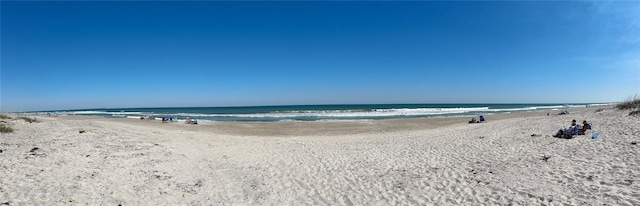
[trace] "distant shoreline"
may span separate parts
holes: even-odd
[[[324,122],[365,121],[391,119],[435,118],[446,117],[466,117],[521,112],[533,112],[551,110],[569,110],[577,108],[612,105],[599,103],[591,103],[587,104],[369,104],[355,105],[306,105],[272,106],[230,107],[178,107],[156,108],[130,108],[108,109],[66,110],[43,112],[27,112],[22,114],[34,114],[52,116],[93,116],[113,118],[129,118],[129,119],[170,117],[175,120],[196,119],[202,122],[308,122]]]
[[[357,134],[368,133],[374,131],[378,131],[383,127],[385,132],[402,131],[410,131],[428,129],[434,129],[454,125],[467,125],[471,117],[435,117],[392,119],[385,119],[370,121],[344,121],[340,122],[322,121],[302,121],[280,122],[201,122],[197,125],[187,125],[182,121],[178,121],[171,123],[163,123],[159,120],[144,120],[128,118],[108,118],[96,116],[69,115],[56,117],[66,120],[81,120],[102,121],[135,125],[146,127],[184,129],[198,131],[206,131],[231,135],[253,136],[258,135],[278,135],[287,136],[326,135]],[[553,112],[558,110],[547,110],[528,112],[517,112],[486,115],[487,123],[517,118],[563,118],[578,113],[583,113],[586,111],[594,111],[600,108],[607,109],[614,108],[611,106],[596,106],[598,107],[575,108],[569,109],[570,115],[559,115]]]

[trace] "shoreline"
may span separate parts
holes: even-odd
[[[376,132],[411,131],[429,129],[436,129],[442,127],[454,125],[468,125],[468,122],[472,116],[466,117],[437,117],[388,119],[362,121],[302,121],[268,122],[201,122],[197,125],[188,125],[183,122],[162,123],[160,120],[143,120],[127,118],[114,118],[96,117],[76,115],[77,116],[68,115],[70,116],[60,116],[55,118],[74,120],[93,120],[126,123],[142,126],[152,126],[158,128],[165,128],[163,127],[196,131],[204,131],[232,135],[256,136],[260,135],[277,136],[304,136],[325,135],[358,134]],[[515,118],[542,117],[555,116],[568,116],[566,115],[555,115],[550,113],[558,110],[544,110],[539,111],[516,112],[486,115],[487,122],[479,124],[485,124],[494,121]],[[587,110],[611,108],[613,106],[598,106],[596,107],[578,108],[568,109],[570,114]]]
[[[536,112],[552,110],[583,108],[600,105],[598,104],[572,104],[568,105],[546,104],[392,104],[372,105],[364,104],[362,105],[302,105],[280,106],[250,107],[212,107],[190,108],[173,107],[161,108],[139,108],[75,110],[40,113],[31,113],[35,115],[81,115],[111,118],[128,118],[137,119],[152,116],[156,118],[165,117],[171,117],[175,120],[183,121],[188,117],[199,120],[199,122],[298,122],[315,121],[340,122],[363,121],[371,121],[397,119],[434,118],[483,116],[505,113]]]

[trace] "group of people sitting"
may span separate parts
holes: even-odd
[[[584,120],[582,125],[577,124],[575,119],[573,120],[572,121],[571,126],[568,128],[562,127],[564,128],[559,129],[557,133],[552,136],[554,137],[570,139],[574,137],[576,135],[585,135],[585,134],[587,130],[591,130],[591,124],[590,124],[585,120]]]

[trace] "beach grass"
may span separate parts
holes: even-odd
[[[0,125],[0,133],[9,133],[13,132],[13,128],[12,128],[7,125],[3,123],[1,124]]]
[[[37,122],[39,121],[35,118],[25,117],[18,117],[18,119],[21,119],[26,121],[30,123]]]
[[[0,119],[13,119],[11,117],[3,114],[0,114]]]
[[[631,115],[636,115],[640,114],[640,96],[636,95],[632,96],[634,97],[631,97],[625,101],[616,105],[615,107],[620,110],[633,110],[628,114]]]

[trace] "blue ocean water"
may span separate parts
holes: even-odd
[[[361,105],[302,105],[280,106],[257,106],[235,107],[182,107],[160,108],[122,108],[50,111],[58,115],[75,115],[96,116],[112,118],[138,118],[142,116],[169,117],[180,120],[187,118],[196,119],[200,121],[250,121],[265,122],[288,121],[364,121],[386,119],[413,118],[487,115],[499,113],[540,111],[541,110],[558,110],[607,104],[365,104]]]

